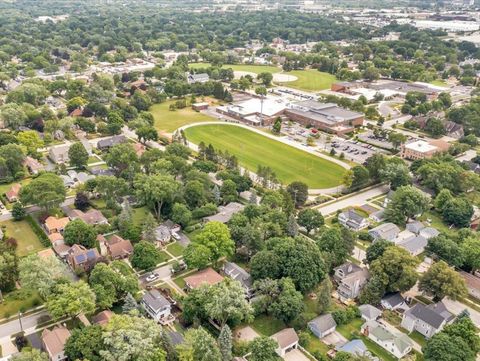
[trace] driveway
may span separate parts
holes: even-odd
[[[334,332],[328,335],[321,339],[322,342],[328,345],[341,346],[348,342],[348,340],[342,335],[339,332],[335,331]]]
[[[171,277],[171,265],[166,265],[159,267],[154,270],[151,272],[146,273],[138,278],[142,284],[146,284],[150,283],[145,280],[150,274],[151,273],[155,273],[159,274],[159,278],[152,282],[151,283],[157,283],[160,281],[158,280],[163,280],[170,279]]]
[[[234,335],[236,340],[241,341],[249,342],[260,336],[254,329],[249,326],[247,326],[235,331]]]
[[[355,245],[352,253],[352,257],[356,259],[361,262],[365,259],[366,259],[366,252],[358,247],[356,246]]]
[[[283,358],[284,360],[289,361],[310,361],[310,359],[298,349],[294,349],[288,352],[287,352]]]
[[[480,327],[480,312],[479,312],[464,304],[458,301],[455,301],[448,298],[443,298],[443,302],[449,311],[456,315],[460,314],[460,313],[466,309],[469,313],[470,317],[474,324],[478,327]]]

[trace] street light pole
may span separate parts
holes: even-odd
[[[23,327],[21,319],[22,316],[22,312],[19,311],[18,313],[18,317],[21,330],[22,334],[23,332]]]

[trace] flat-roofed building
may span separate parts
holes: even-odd
[[[305,126],[310,126],[332,133],[340,135],[348,133],[353,131],[355,127],[363,125],[364,119],[364,115],[361,113],[351,111],[340,107],[333,103],[322,103],[312,100],[307,100],[292,104],[291,106],[285,110],[285,115],[291,120],[299,123]]]
[[[408,143],[402,145],[400,155],[404,158],[412,160],[431,158],[434,154],[448,150],[449,144],[446,142],[439,140],[432,141],[428,142],[424,140],[417,140],[412,142]]]
[[[274,97],[268,97],[268,96],[263,99],[257,98],[252,98],[245,101],[234,104],[216,107],[217,112],[228,116],[250,125],[259,126],[272,124],[277,117],[283,115],[283,114],[288,104],[283,99]]]

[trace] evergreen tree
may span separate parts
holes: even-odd
[[[148,213],[143,223],[142,228],[143,239],[153,243],[154,242],[156,241],[155,228],[156,230],[157,225],[156,221],[152,214]]]
[[[213,193],[215,201],[215,202],[217,205],[221,203],[221,193],[219,188],[216,184],[213,189]]]
[[[222,361],[231,361],[232,359],[232,333],[228,325],[226,323],[221,330],[218,340],[220,351],[222,355]]]
[[[253,189],[251,192],[251,194],[249,199],[249,203],[255,205],[257,204],[258,200],[256,193]]]
[[[298,226],[296,222],[295,216],[292,214],[291,213],[288,220],[287,229],[287,234],[292,237],[294,237],[298,235]]]
[[[128,313],[133,310],[138,310],[139,308],[139,306],[137,302],[133,296],[129,293],[128,293],[125,298],[124,301],[122,308],[123,313]]]

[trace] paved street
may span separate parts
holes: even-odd
[[[457,315],[459,314],[466,309],[467,309],[469,313],[472,320],[477,327],[480,327],[480,312],[477,311],[458,301],[455,301],[448,298],[444,298],[443,301],[448,310],[454,314]]]
[[[356,206],[360,206],[366,203],[368,199],[376,197],[388,192],[389,188],[387,185],[378,185],[368,190],[354,195],[326,205],[321,205],[315,208],[318,210],[325,216],[334,213],[338,210],[341,210],[348,207]]]
[[[146,278],[151,274],[149,273],[155,273],[159,274],[159,278],[151,283],[158,283],[159,279],[164,280],[171,278],[171,265],[166,265],[159,267],[154,270],[151,272],[146,273],[138,278],[142,284],[148,284],[148,282],[146,282]]]
[[[21,319],[24,331],[28,334],[34,330],[37,325],[37,323],[40,318],[48,315],[47,311],[41,311],[31,315],[25,316]],[[11,337],[9,336],[16,333],[21,332],[20,324],[18,318],[0,325],[0,340]]]

